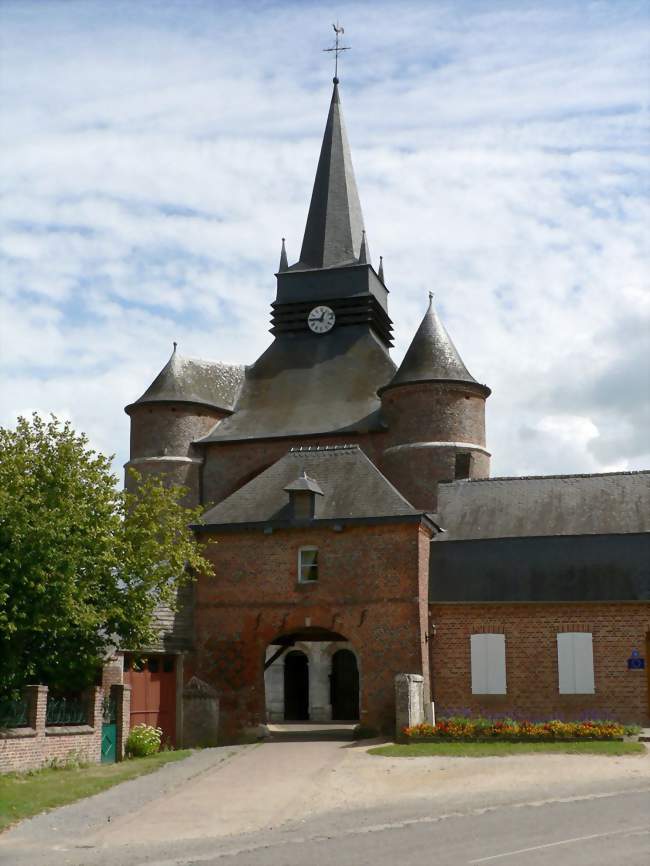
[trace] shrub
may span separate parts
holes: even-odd
[[[131,757],[143,757],[157,753],[160,749],[162,736],[162,729],[158,727],[154,727],[141,723],[132,728],[129,734],[126,745],[126,752]]]
[[[552,720],[544,722],[518,721],[508,718],[497,720],[457,716],[439,720],[435,725],[425,723],[403,729],[404,737],[413,740],[437,740],[441,739],[461,741],[490,739],[509,740],[536,740],[549,741],[588,740],[610,740],[621,738],[626,732],[625,726],[611,720],[590,720],[571,722]]]

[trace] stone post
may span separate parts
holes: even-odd
[[[23,689],[28,703],[28,721],[29,727],[33,728],[36,732],[37,736],[44,736],[46,723],[48,687],[43,685],[28,685]]]
[[[404,739],[402,731],[404,727],[409,727],[424,722],[424,702],[423,698],[424,680],[423,675],[411,674],[396,674],[395,679],[395,703],[396,725],[396,742]]]
[[[219,703],[216,691],[208,684],[194,676],[189,681],[183,691],[183,748],[196,747],[213,746],[217,744],[219,717]]]
[[[125,758],[126,743],[130,728],[130,716],[131,686],[126,684],[113,684],[110,688],[110,695],[116,706],[116,761],[121,761]]]

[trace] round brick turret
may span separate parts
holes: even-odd
[[[489,476],[490,455],[485,446],[485,401],[491,392],[487,386],[478,383],[467,370],[430,302],[427,312],[397,372],[389,384],[381,390],[382,414],[387,427],[386,446],[382,456],[380,468],[386,476],[415,507],[430,511],[437,510],[437,482],[459,478],[480,478]]]
[[[130,459],[125,466],[125,487],[132,490],[136,482],[129,469],[135,469],[142,477],[154,474],[163,476],[171,484],[178,484],[189,488],[185,504],[194,505],[201,503],[201,475],[204,458],[202,449],[194,444],[208,434],[217,422],[230,414],[243,374],[243,368],[180,357],[175,346],[171,358],[149,388],[136,402],[129,405],[125,409],[131,420]]]
[[[172,403],[144,403],[131,405],[127,410],[131,418],[130,459],[125,465],[125,487],[132,490],[136,482],[129,470],[134,469],[143,477],[151,474],[162,475],[172,484],[179,484],[189,488],[185,503],[193,506],[200,503],[200,477],[204,454],[192,443],[208,434],[217,422],[230,413],[200,404]]]

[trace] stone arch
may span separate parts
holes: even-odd
[[[331,688],[332,658],[338,649],[345,649],[353,654],[359,670],[358,653],[344,635],[321,627],[304,627],[276,636],[267,646],[265,652],[266,663],[271,662],[264,673],[266,716],[268,722],[291,721],[287,718],[285,702],[285,669],[286,659],[292,651],[304,653],[308,661],[309,675],[309,702],[308,713],[310,721],[323,722],[332,720]]]

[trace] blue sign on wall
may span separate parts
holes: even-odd
[[[640,670],[645,668],[645,659],[641,657],[638,650],[634,649],[631,654],[631,657],[627,661],[627,665],[629,670]]]

